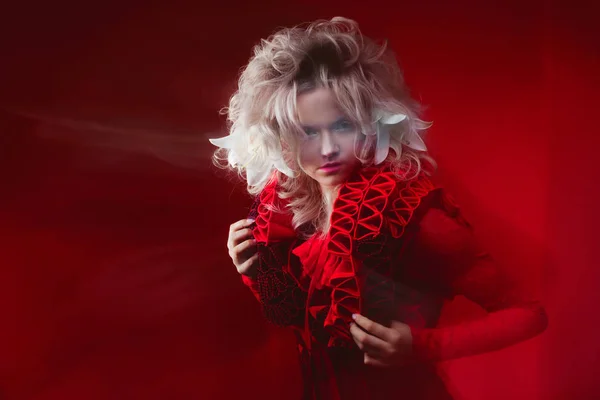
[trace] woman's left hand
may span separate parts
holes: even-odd
[[[351,324],[350,329],[353,339],[357,345],[364,353],[364,364],[382,367],[396,366],[402,365],[408,362],[412,352],[412,344],[413,340],[410,327],[403,323],[396,321],[392,321],[390,328],[377,323],[359,314],[353,314],[355,322]]]

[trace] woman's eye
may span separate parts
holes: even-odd
[[[348,131],[354,129],[354,125],[351,122],[347,121],[342,121],[334,125],[334,130],[341,131]]]
[[[312,129],[305,129],[304,131],[307,136],[313,136],[317,134],[317,131]]]

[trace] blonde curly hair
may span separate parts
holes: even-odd
[[[237,138],[233,148],[219,148],[212,157],[216,165],[236,169],[240,175],[248,180],[248,191],[255,196],[273,179],[278,179],[278,196],[289,199],[289,210],[279,210],[293,213],[293,226],[311,234],[327,232],[329,225],[328,217],[331,206],[321,192],[320,185],[300,169],[297,151],[303,132],[296,115],[296,99],[299,94],[321,87],[330,89],[342,110],[364,133],[373,129],[374,110],[404,114],[407,118],[390,130],[390,151],[386,159],[400,179],[410,179],[423,171],[429,175],[435,168],[435,161],[425,153],[406,146],[406,138],[429,128],[431,124],[419,118],[420,105],[411,98],[394,55],[385,42],[381,45],[362,35],[356,22],[342,17],[336,17],[330,20],[321,20],[277,31],[254,47],[253,55],[241,73],[237,90],[232,96],[228,106],[220,112],[227,115],[230,137]],[[355,155],[365,167],[373,164],[376,143],[372,135],[355,142]],[[248,179],[249,164],[261,174]]]

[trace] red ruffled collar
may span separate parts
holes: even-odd
[[[376,167],[363,168],[340,188],[334,204],[329,232],[324,239],[314,235],[292,251],[299,259],[303,267],[302,275],[296,278],[299,283],[310,281],[310,286],[304,288],[309,293],[306,313],[315,318],[319,313],[327,312],[324,327],[332,333],[329,346],[348,344],[351,340],[348,330],[352,313],[362,313],[361,300],[362,286],[357,274],[364,259],[381,253],[384,241],[376,241],[377,237],[384,234],[396,239],[401,237],[414,211],[420,203],[422,198],[435,187],[423,174],[410,181],[400,180],[386,165]],[[292,213],[282,213],[274,210],[285,210],[287,202],[276,195],[277,182],[273,181],[261,192],[254,234],[256,241],[267,245],[297,238],[297,232],[292,228]],[[331,290],[330,304],[311,304],[311,295],[314,290]]]

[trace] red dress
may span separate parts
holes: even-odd
[[[434,362],[495,350],[534,336],[545,329],[548,320],[540,303],[524,296],[477,243],[469,226],[450,197],[423,175],[411,180],[400,180],[385,166],[362,169],[340,188],[331,217],[331,227],[325,239],[313,236],[306,240],[300,239],[291,224],[291,215],[273,211],[273,206],[283,210],[286,203],[275,194],[277,182],[270,183],[259,196],[250,216],[256,220],[254,235],[258,243],[259,265],[255,278],[243,276],[243,280],[256,296],[267,319],[276,325],[292,327],[296,335],[304,385],[303,399],[380,399],[401,398],[414,400],[427,399],[451,399],[434,366]],[[387,326],[393,319],[409,324],[413,337],[413,360],[408,366],[381,368],[364,365],[362,353],[354,343],[349,331],[352,313],[358,313]],[[436,328],[444,301],[460,293],[488,310],[488,315],[482,319],[444,328]]]

